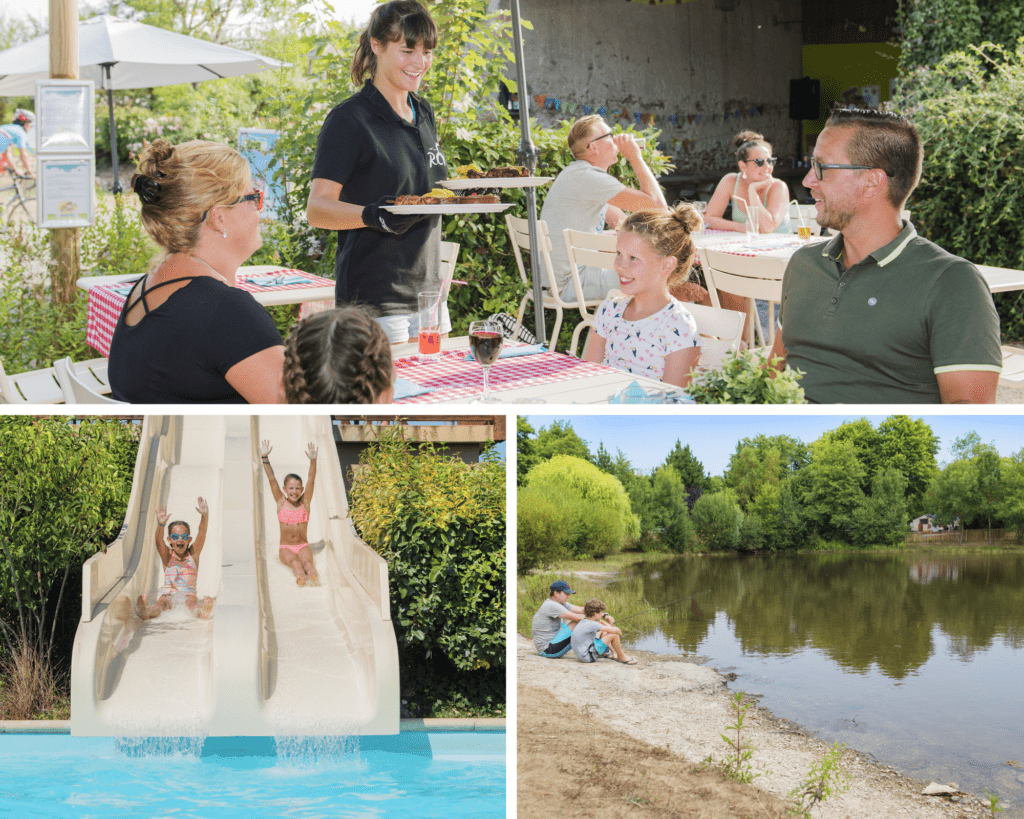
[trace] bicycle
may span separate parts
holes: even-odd
[[[3,213],[3,221],[8,224],[12,224],[15,218],[26,219],[32,223],[36,223],[36,180],[30,176],[18,174],[10,167],[4,167],[11,179],[12,184],[0,188],[0,195],[13,191],[13,195],[10,200],[0,205]]]

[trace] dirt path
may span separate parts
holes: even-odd
[[[632,668],[605,659],[593,664],[578,663],[572,655],[553,661],[537,656],[529,639],[517,636],[518,680],[518,819],[540,819],[562,814],[584,817],[642,816],[730,819],[783,816],[785,804],[777,800],[798,786],[813,762],[822,758],[829,746],[761,708],[747,711],[748,738],[755,748],[751,762],[758,773],[757,787],[738,786],[711,772],[694,773],[695,764],[711,755],[720,760],[728,749],[719,736],[733,720],[724,676],[679,656],[632,652],[641,662]],[[911,779],[850,749],[843,753],[843,764],[852,777],[850,790],[813,811],[814,819],[865,819],[903,817],[918,819],[974,819],[989,815],[976,797],[964,795],[955,802],[919,795],[926,783]]]

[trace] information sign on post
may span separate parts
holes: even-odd
[[[50,79],[36,81],[37,209],[37,223],[39,227],[52,229],[86,227],[94,222],[95,148],[94,123],[94,81]]]
[[[64,156],[39,156],[37,160],[37,225],[43,228],[72,228],[90,226],[94,220],[94,198],[95,176],[94,157],[69,154]]]
[[[95,146],[94,127],[94,83],[90,80],[36,80],[36,135],[37,153],[41,155],[78,153],[93,155]]]

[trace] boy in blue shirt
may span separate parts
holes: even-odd
[[[620,645],[621,631],[618,627],[602,622],[606,609],[605,603],[597,599],[590,599],[583,607],[583,619],[572,629],[571,646],[580,662],[594,662],[600,657],[609,657],[623,664],[634,665],[638,662],[627,656]]]

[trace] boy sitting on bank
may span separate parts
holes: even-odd
[[[634,665],[638,662],[627,656],[621,647],[621,631],[618,627],[601,622],[606,608],[605,604],[597,599],[589,599],[583,608],[584,619],[577,623],[572,632],[571,646],[580,662],[594,662],[600,657],[609,657],[623,664]]]

